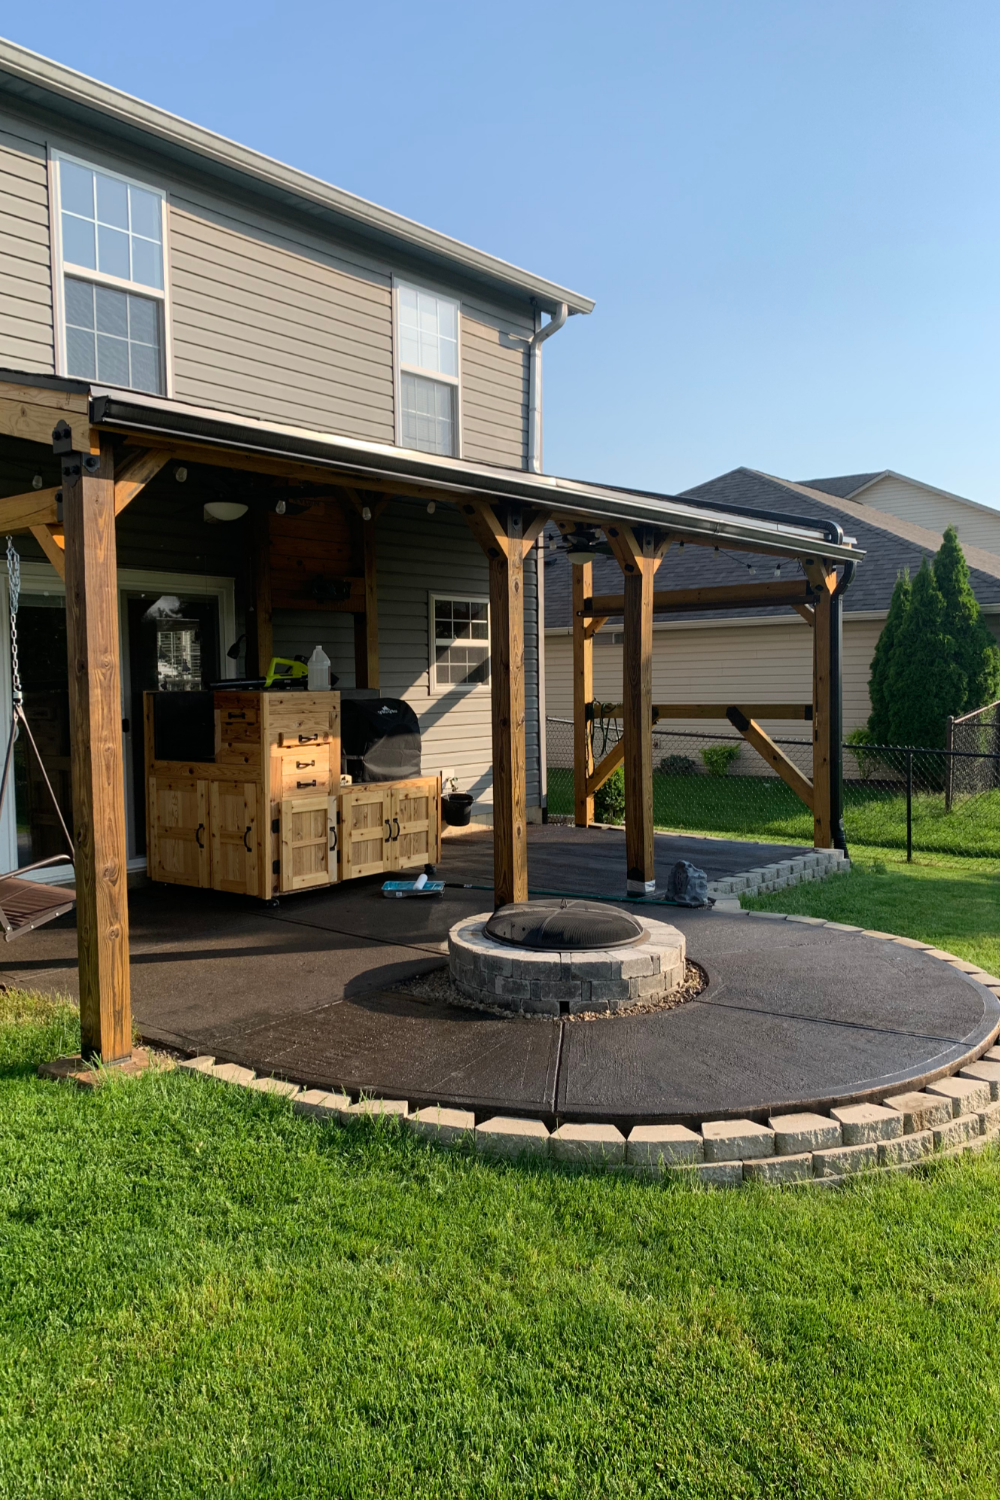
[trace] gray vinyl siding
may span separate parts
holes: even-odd
[[[462,430],[463,456],[474,461],[519,468],[527,466],[528,365],[527,342],[534,330],[527,319],[517,323],[493,318],[481,309],[462,305]]]
[[[0,130],[0,365],[36,373],[54,373],[54,358],[47,167],[44,143]]]
[[[492,805],[491,702],[489,688],[432,694],[429,690],[429,593],[488,597],[488,563],[482,551],[455,510],[440,505],[432,517],[422,504],[399,500],[389,505],[377,524],[380,687],[383,696],[406,699],[418,714],[422,736],[422,768],[427,774],[453,768],[461,790],[471,792],[482,811]],[[353,623],[351,615],[326,612],[274,612],[274,651],[281,655],[309,654],[316,643],[323,644],[342,687],[354,685]],[[530,562],[525,575],[525,649],[527,804],[539,806],[536,587]]]
[[[388,274],[347,269],[334,252],[288,241],[261,226],[253,230],[172,203],[170,217],[171,313],[175,396],[195,403],[386,443],[394,441],[391,283]]]

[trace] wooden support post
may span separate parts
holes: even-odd
[[[832,612],[831,591],[836,582],[836,574],[830,574],[828,585],[818,590],[814,610],[813,641],[813,659],[814,691],[813,704],[813,777],[814,847],[829,848],[834,844],[831,795],[833,767],[831,757],[831,642]]]
[[[125,826],[113,456],[109,440],[102,439],[100,455],[63,454],[62,486],[64,506],[67,622],[81,1032],[83,1056],[113,1063],[129,1058],[132,1051],[127,894],[127,856]]]
[[[365,613],[354,615],[355,686],[373,689],[379,687],[378,609],[376,565],[375,514],[361,521],[363,541],[365,587]]]
[[[254,594],[255,628],[248,632],[248,648],[254,647],[256,654],[256,675],[261,678],[267,673],[273,654],[273,636],[270,568],[270,530],[268,509],[260,508],[253,513],[252,548],[252,567]],[[248,674],[254,675],[248,659]],[[249,648],[246,656],[253,657]]]
[[[666,545],[662,539],[658,545],[648,527],[638,534],[626,524],[604,529],[624,574],[623,626],[624,632],[623,712],[627,894],[648,896],[655,891],[652,742],[653,713],[652,692],[652,666],[654,579]]]
[[[592,594],[592,564],[588,562],[572,566],[573,636],[573,748],[575,825],[588,828],[594,822],[594,799],[589,784],[593,768],[593,637],[588,631],[583,601]]]
[[[464,501],[460,509],[489,557],[494,836],[494,905],[527,901],[524,637],[524,599],[523,594],[524,550],[521,508],[511,505],[501,520],[486,502]]]

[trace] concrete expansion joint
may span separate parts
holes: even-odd
[[[442,1146],[462,1146],[492,1158],[545,1159],[571,1165],[727,1187],[750,1184],[835,1186],[860,1173],[879,1174],[912,1169],[1000,1143],[1000,1045],[990,1045],[975,1061],[963,1064],[922,1088],[888,1095],[879,1102],[847,1103],[830,1107],[827,1113],[791,1111],[769,1116],[766,1124],[749,1119],[706,1120],[695,1128],[677,1124],[636,1125],[626,1133],[610,1121],[564,1122],[552,1131],[542,1120],[500,1115],[478,1120],[472,1111],[437,1105],[411,1108],[406,1100],[351,1096],[347,1091],[307,1088],[202,1054],[177,1063],[178,1070],[288,1100],[294,1112],[339,1125],[362,1119],[382,1119]],[[835,930],[917,949],[968,976],[1000,998],[1000,979],[955,955],[916,940],[818,919],[750,912],[748,917],[809,922]]]

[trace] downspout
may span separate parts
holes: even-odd
[[[857,563],[849,560],[831,596],[830,645],[830,711],[831,824],[834,847],[848,854],[846,835],[843,819],[843,696],[842,673],[842,632],[843,628],[842,597],[853,580],[857,569]]]
[[[544,342],[563,327],[569,315],[568,305],[562,302],[549,322],[535,332],[529,342],[528,452],[528,472],[542,473],[542,366],[541,347]]]

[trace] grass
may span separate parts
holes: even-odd
[[[763,841],[812,844],[812,816],[786,785],[775,777],[684,775],[669,776],[658,773],[654,775],[654,816],[656,827]],[[985,858],[1000,858],[1000,790],[958,801],[949,814],[945,812],[943,793],[916,793],[912,805],[913,846],[919,851]],[[844,820],[849,843],[886,849],[906,849],[906,797],[896,791],[857,781],[846,782]],[[550,812],[568,814],[573,812],[572,771],[551,768],[548,773],[548,803]]]
[[[343,1131],[295,1116],[287,1103],[182,1074],[112,1081],[92,1095],[38,1080],[35,1063],[76,1043],[74,1011],[27,995],[0,995],[0,1496],[23,1497],[449,1497],[838,1497],[990,1497],[1000,1485],[996,1421],[1000,1390],[995,1330],[1000,1311],[1000,1159],[993,1153],[939,1165],[929,1176],[857,1182],[836,1194],[749,1188],[730,1194],[531,1166],[491,1165],[364,1122]],[[851,876],[801,895],[866,901],[867,877]]]

